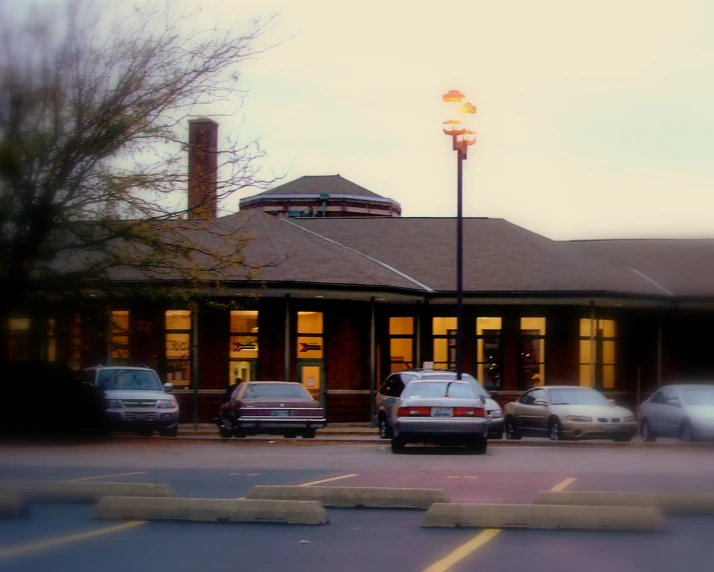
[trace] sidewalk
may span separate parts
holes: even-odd
[[[324,428],[317,430],[317,436],[349,436],[378,437],[378,429],[370,427],[368,422],[364,423],[333,423]],[[215,424],[205,423],[199,423],[196,428],[193,423],[179,424],[179,437],[205,436],[218,436],[218,429]]]

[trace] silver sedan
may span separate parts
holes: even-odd
[[[638,410],[638,416],[641,435],[644,441],[654,441],[658,437],[669,437],[678,438],[686,442],[714,439],[714,385],[696,384],[670,385],[662,387],[653,395],[642,403]]]
[[[408,442],[445,444],[465,444],[471,446],[477,454],[485,454],[487,449],[487,439],[488,421],[484,399],[476,396],[468,382],[443,380],[431,380],[410,382],[392,409],[390,423],[393,430],[391,445],[393,453],[400,453]]]

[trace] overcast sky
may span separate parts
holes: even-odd
[[[250,0],[182,0],[188,4],[203,7],[203,17],[224,23],[277,13],[277,24],[263,43],[286,41],[243,68],[243,86],[250,90],[244,109],[243,133],[259,135],[268,154],[264,165],[291,180],[304,175],[339,175],[402,204],[403,216],[456,216],[456,156],[442,130],[442,94],[450,89],[460,89],[478,109],[476,120],[478,140],[464,166],[465,216],[500,217],[552,238],[714,236],[714,3],[710,0],[600,0],[596,3],[577,0],[451,0],[447,2],[392,0]],[[223,135],[238,128],[238,119],[218,118]],[[224,207],[232,211],[245,193]]]

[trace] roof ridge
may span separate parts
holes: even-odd
[[[395,273],[401,277],[415,284],[428,292],[434,292],[434,290],[408,275],[381,261],[336,241],[328,238],[315,232],[301,226],[287,219],[282,219],[282,221],[302,231],[319,238],[324,241],[344,249],[357,255],[365,258]]]

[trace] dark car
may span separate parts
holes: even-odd
[[[259,434],[275,434],[290,438],[300,435],[305,438],[314,438],[318,428],[325,427],[326,421],[323,408],[300,383],[288,382],[263,382],[243,382],[234,390],[229,400],[220,406],[216,422],[222,437],[227,438],[232,436],[241,437]]]
[[[49,363],[7,364],[3,370],[4,389],[0,405],[0,437],[7,439],[54,441],[67,440],[104,439],[112,433],[112,425],[106,414],[106,402],[101,391],[83,384],[79,373]]]

